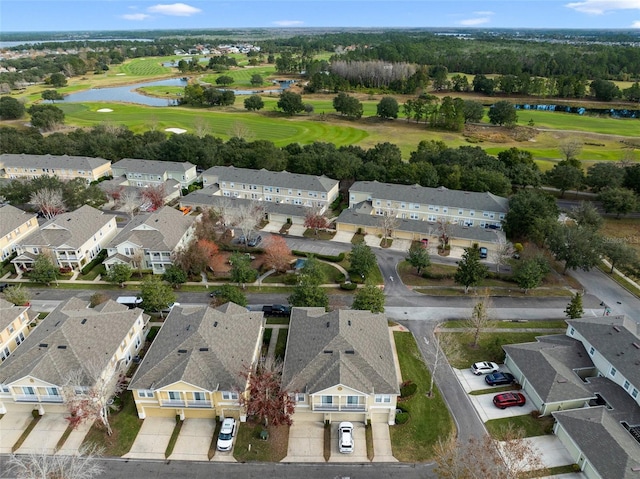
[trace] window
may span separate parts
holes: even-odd
[[[469,213],[470,216],[474,216],[475,215],[475,211],[473,210],[472,209]]]
[[[59,392],[57,387],[46,387],[47,394],[50,396],[59,396]]]
[[[401,203],[401,208],[404,209],[406,208],[406,204],[404,203],[405,202]]]
[[[489,213],[487,212],[483,212],[483,217],[489,217]]]
[[[634,388],[631,395],[632,395],[633,398],[637,398],[638,396],[638,390],[635,388]]]
[[[323,405],[332,405],[333,403],[333,396],[328,395],[325,395],[321,396],[321,401]]]
[[[595,351],[594,347],[590,347],[589,351],[589,355],[593,356],[595,352]]]
[[[193,392],[193,396],[195,401],[205,401],[205,394],[202,392]]]
[[[615,367],[611,367],[610,372],[611,377],[615,377],[617,372],[616,368]]]
[[[174,391],[168,391],[169,399],[174,400],[179,400],[181,399],[180,394],[180,392]]]
[[[305,402],[306,398],[304,393],[296,393],[295,396],[295,400],[298,404],[299,403]]]
[[[9,325],[8,329],[10,334],[14,332],[15,329],[14,328],[12,323],[11,325]]]
[[[138,390],[138,393],[139,397],[144,398],[153,398],[154,394],[155,393],[151,390]]]
[[[17,336],[15,340],[17,346],[18,345],[19,345],[24,341],[25,337],[23,333],[21,331],[18,336]]]
[[[9,393],[9,387],[5,384],[0,384],[0,392],[5,393]]]
[[[443,207],[443,213],[448,213],[448,209],[447,207]]]
[[[623,385],[624,389],[628,391],[630,386],[630,382],[627,380],[625,380]]]
[[[430,222],[436,222],[437,220],[437,216],[433,215],[428,215],[427,220]]]
[[[416,204],[412,207],[415,209],[420,209],[420,205],[418,204]]]
[[[374,400],[374,402],[379,404],[382,403],[390,403],[391,401],[391,396],[389,395],[375,395]]]
[[[222,394],[223,399],[226,400],[238,400],[238,393],[235,392],[223,391]]]
[[[26,387],[22,387],[23,394],[26,395],[35,395],[35,389],[32,387],[24,386]]]
[[[0,357],[2,361],[9,357],[10,353],[11,353],[8,347],[5,347],[0,354]]]
[[[350,405],[358,405],[359,403],[359,397],[357,396],[347,396],[347,404]]]
[[[376,200],[376,205],[379,206],[381,205],[381,201],[380,200]]]
[[[417,213],[411,213],[410,215],[410,219],[417,220],[419,219],[419,214]]]

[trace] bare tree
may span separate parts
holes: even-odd
[[[427,395],[432,398],[433,394],[434,380],[439,366],[446,361],[453,362],[457,361],[460,357],[461,353],[458,340],[457,342],[453,334],[440,331],[436,331],[433,335],[432,344],[433,342],[433,348],[428,349],[428,355],[432,357],[431,372],[431,377],[429,391]],[[425,338],[427,342],[429,341]]]
[[[222,197],[216,204],[215,209],[218,215],[220,224],[222,227],[223,231],[226,231],[228,227],[232,225],[235,220],[234,208],[232,204],[230,199],[226,197]]]
[[[322,207],[317,205],[308,207],[305,214],[304,225],[307,228],[314,229],[315,235],[318,235],[318,230],[322,229],[326,229],[329,225],[329,223]]]
[[[120,195],[119,203],[120,205],[120,210],[124,212],[129,215],[132,220],[136,209],[140,206],[140,197],[136,191],[129,189],[125,189]]]
[[[577,139],[571,138],[572,139],[567,139],[561,142],[558,148],[565,158],[566,161],[569,161],[573,159],[577,159],[577,156],[581,153],[583,146],[583,142]]]
[[[452,229],[452,223],[444,217],[439,217],[437,221],[437,232],[439,244],[438,247],[440,249],[448,249],[451,231]]]
[[[508,260],[512,257],[515,251],[512,243],[507,241],[504,237],[500,237],[496,243],[496,245],[492,255],[496,265],[496,272],[500,273],[500,267],[508,264]]]
[[[243,139],[248,141],[252,140],[255,136],[254,132],[244,123],[239,121],[235,121],[232,125],[228,133],[229,137]]]
[[[395,230],[399,226],[399,221],[395,214],[397,214],[395,209],[390,207],[382,210],[382,214],[377,216],[378,220],[378,226],[382,231],[383,241],[386,245],[387,238],[392,238]]]
[[[132,266],[135,268],[138,275],[141,279],[144,268],[144,254],[141,249],[137,249],[133,251],[132,260]]]
[[[248,241],[250,236],[264,218],[264,207],[257,201],[250,201],[252,202],[242,204],[236,209],[235,224],[241,231],[248,243]]]
[[[193,125],[195,134],[198,138],[202,138],[209,134],[211,129],[209,123],[201,116],[199,116],[194,119]]]
[[[112,398],[125,390],[124,375],[119,366],[112,370],[109,366],[105,367],[103,362],[96,359],[86,362],[81,369],[69,371],[63,389],[65,404],[70,414],[67,418],[72,429],[86,421],[100,421],[106,429],[108,436],[112,433],[108,417],[110,410],[115,409]]]
[[[523,432],[512,428],[501,435],[507,439],[498,443],[487,435],[480,439],[471,438],[467,443],[461,443],[452,436],[446,439],[440,439],[434,447],[434,453],[436,465],[435,472],[440,479],[517,479],[529,471],[536,471],[536,477],[544,476],[546,472],[539,451],[523,438]]]
[[[66,210],[61,190],[47,188],[43,188],[36,191],[30,196],[30,203],[37,207],[46,219],[51,219],[62,213]]]
[[[467,329],[473,334],[474,340],[472,344],[473,347],[477,347],[480,335],[484,330],[491,326],[493,321],[489,313],[489,310],[491,306],[491,299],[489,295],[489,291],[485,290],[479,297],[473,307],[472,313],[466,322]]]
[[[102,450],[95,445],[84,445],[79,448],[77,455],[50,455],[43,453],[39,454],[17,455],[12,454],[7,462],[9,474],[19,479],[90,479],[100,476],[105,472],[104,467],[97,461],[102,454]]]

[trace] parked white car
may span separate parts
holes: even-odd
[[[350,422],[341,422],[338,427],[339,451],[341,453],[351,453],[354,451],[353,424]]]
[[[484,361],[485,362],[479,362],[475,363],[471,366],[471,370],[475,375],[479,375],[493,373],[498,371],[499,367],[496,363]]]
[[[233,438],[236,432],[236,423],[235,419],[231,418],[225,418],[222,423],[217,442],[217,449],[220,451],[231,451],[233,444]]]

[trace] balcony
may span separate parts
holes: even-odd
[[[63,397],[59,395],[43,395],[45,396],[40,396],[40,402],[57,403],[62,403],[63,401]]]
[[[15,402],[26,402],[59,403],[63,403],[63,397],[59,395],[45,395],[39,396],[35,394],[26,394],[21,395],[15,395]]]
[[[160,403],[161,407],[185,407],[186,403],[186,401],[182,400],[171,399],[167,400],[161,400]]]
[[[315,402],[312,404],[313,410],[318,411],[333,411],[366,412],[366,403],[363,401],[356,404],[354,403],[347,403],[345,398],[338,398],[334,397],[334,402],[329,404],[327,403]]]
[[[186,407],[191,408],[212,408],[212,402],[207,400],[195,400],[193,401],[187,401]]]

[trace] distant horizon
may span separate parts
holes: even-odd
[[[456,28],[486,30],[510,29],[535,30],[640,30],[640,0],[232,0],[185,0],[172,3],[159,0],[115,0],[107,1],[73,0],[3,0],[0,4],[0,30],[6,34],[33,33],[182,30],[205,29],[328,29],[332,28],[371,29],[452,29]]]

